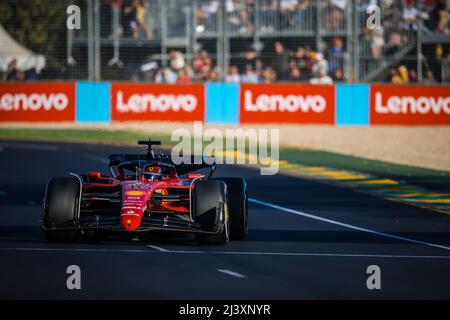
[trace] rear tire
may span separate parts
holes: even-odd
[[[194,218],[206,231],[219,231],[214,234],[196,234],[196,239],[200,244],[217,245],[225,245],[229,240],[229,222],[227,198],[227,190],[225,182],[214,180],[199,181],[195,186],[193,197],[193,206]]]
[[[216,180],[220,180],[225,182],[227,186],[228,198],[228,205],[230,224],[230,240],[244,240],[248,232],[248,208],[247,189],[247,185],[245,180],[241,178],[216,178]]]
[[[68,177],[52,178],[48,183],[45,200],[45,206],[43,220],[43,224],[46,229],[44,232],[45,237],[48,241],[55,242],[68,242],[76,240],[76,231],[58,230],[58,228],[66,228],[75,227],[75,220],[78,216],[79,210],[80,188],[80,183],[77,179]]]

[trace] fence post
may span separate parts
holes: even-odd
[[[423,23],[422,12],[423,4],[423,0],[419,0],[418,3],[418,9],[419,15],[417,31],[417,54],[416,52],[417,58],[417,79],[419,83],[422,83],[423,79],[423,71],[422,58],[423,60],[422,51],[422,41]]]
[[[159,1],[160,16],[161,38],[160,45],[161,43],[161,62],[163,67],[167,67],[167,18],[166,1],[162,0]]]
[[[100,21],[101,17],[100,12],[100,0],[94,0],[94,47],[95,45],[94,52],[95,55],[94,60],[94,81],[100,81],[101,79],[101,55],[100,57],[101,51],[100,44],[101,40],[100,27]]]
[[[350,54],[353,56],[351,58],[353,62],[353,82],[357,84],[360,80],[360,45],[358,40],[360,32],[361,32],[360,17],[359,17],[356,3],[353,1],[349,5],[351,12],[350,14],[353,19],[353,23],[351,28],[352,44],[353,49]]]
[[[321,31],[322,25],[321,26],[322,10],[323,2],[322,0],[318,0],[316,3],[316,50],[319,52],[321,52],[322,48],[322,29]]]
[[[254,17],[253,26],[253,50],[254,48],[257,53],[259,58],[260,54],[261,48],[261,46],[259,38],[260,26],[260,1],[256,1],[254,7],[254,14],[253,19]]]
[[[185,25],[186,31],[186,52],[185,56],[186,58],[186,62],[190,64],[192,62],[193,52],[193,39],[194,25],[192,17],[193,16],[192,7],[192,1],[190,1],[190,4],[184,7],[184,12],[186,21]]]
[[[226,40],[227,42],[226,33],[226,0],[221,0],[219,8],[217,14],[217,28],[218,32],[217,39],[217,44],[216,55],[217,65],[221,70],[219,76],[219,80],[223,82],[225,81],[227,71],[226,68]]]
[[[94,5],[93,0],[87,0],[87,25],[88,49],[88,78],[91,82],[95,80],[95,51],[94,44],[95,40],[94,23]]]
[[[344,68],[345,78],[346,82],[355,82],[355,69],[352,73],[352,67],[354,70],[354,61],[353,48],[354,44],[352,34],[353,36],[354,29],[356,25],[353,20],[352,9],[353,8],[351,4],[347,3],[345,12],[346,14],[346,41],[347,47],[344,53]],[[353,77],[352,75],[353,72]]]

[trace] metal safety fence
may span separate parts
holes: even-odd
[[[334,83],[379,82],[406,83],[442,83],[450,81],[450,38],[449,33],[450,1],[400,0],[383,1],[379,0],[19,0],[1,0],[0,5],[0,69],[2,81],[41,80],[111,80],[165,83],[214,82],[266,83],[281,82]],[[69,29],[69,20],[79,18],[79,25]]]

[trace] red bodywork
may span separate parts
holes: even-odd
[[[84,193],[91,196],[93,200],[98,196],[99,189],[106,193],[116,190],[121,190],[122,199],[120,213],[120,225],[123,230],[128,231],[136,230],[141,224],[142,219],[145,213],[151,211],[172,214],[190,214],[189,201],[189,188],[194,179],[200,179],[204,176],[200,174],[189,174],[186,179],[179,178],[175,175],[168,177],[163,177],[157,180],[151,180],[147,179],[142,176],[137,180],[131,181],[119,178],[102,177],[100,172],[90,172],[87,176],[87,180],[83,185]],[[168,200],[154,201],[155,196],[169,196],[177,189],[184,189],[183,195],[181,201],[174,201]],[[175,193],[180,195],[180,192]]]

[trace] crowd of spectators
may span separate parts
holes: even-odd
[[[347,51],[346,45],[349,38],[346,26],[346,9],[350,4],[354,4],[360,18],[360,31],[356,44],[358,48],[362,66],[381,62],[415,43],[419,19],[423,19],[426,31],[442,35],[449,35],[450,14],[448,0],[225,0],[226,8],[226,20],[231,29],[238,32],[253,33],[255,26],[255,16],[258,15],[259,33],[266,33],[263,50],[256,51],[252,45],[253,39],[249,37],[246,44],[241,43],[242,48],[233,48],[228,70],[221,70],[216,61],[216,56],[212,53],[215,45],[206,46],[192,57],[187,57],[178,49],[169,51],[167,66],[162,67],[161,58],[150,62],[151,76],[147,79],[160,83],[179,83],[223,81],[249,83],[296,82],[323,83],[341,82],[351,80],[344,63]],[[103,4],[111,7],[112,16],[117,15],[110,35],[128,36],[136,38],[145,38],[150,40],[154,38],[151,15],[155,2],[151,0],[103,0]],[[220,6],[221,0],[195,0],[184,3],[195,3],[195,29],[197,33],[217,30],[217,16]],[[382,7],[381,28],[368,28],[366,24],[368,7],[375,4]],[[34,72],[26,73],[18,70],[12,62],[8,69],[2,76],[3,80],[16,81],[26,80],[35,78]],[[321,25],[323,41],[319,50],[314,37],[301,35],[303,30],[317,32],[317,9],[321,12]],[[387,80],[396,83],[405,82],[405,72],[396,67],[391,69]],[[288,41],[284,38],[277,39],[277,32],[290,31],[298,32],[298,36]],[[423,76],[430,81],[435,78],[436,70],[426,68]],[[408,81],[414,82],[415,77],[411,68],[408,72]],[[419,11],[419,1],[424,5]]]
[[[112,10],[112,17],[111,21],[112,31],[110,36],[114,37],[116,33],[119,37],[126,36],[131,36],[137,39],[143,36],[150,41],[153,37],[152,19],[149,19],[149,12],[150,0],[104,0],[104,3],[110,6]],[[117,17],[113,16],[117,15]]]
[[[226,20],[230,29],[239,33],[251,32],[254,31],[254,26],[255,16],[258,16],[260,32],[268,32],[294,30],[300,28],[305,28],[311,31],[314,30],[314,16],[317,9],[321,8],[321,19],[324,21],[322,27],[328,30],[337,30],[344,27],[344,9],[347,4],[347,0],[253,0],[226,0]],[[220,0],[197,0],[198,6],[195,14],[198,26],[197,32],[214,31],[217,15],[220,5]]]
[[[299,81],[317,83],[328,83],[349,80],[344,68],[345,44],[346,36],[335,36],[322,45],[326,47],[318,51],[306,43],[314,42],[307,39],[299,40],[299,44],[289,49],[280,41],[275,42],[272,50],[257,53],[252,49],[245,49],[237,55],[244,55],[244,62],[231,58],[230,66],[224,73],[213,64],[213,60],[205,50],[200,51],[190,65],[185,65],[182,69],[170,67],[174,79],[181,73],[183,81],[217,81],[222,73],[227,82],[247,82],[251,83],[268,82]],[[448,26],[450,19],[450,14],[445,0],[355,0],[355,7],[361,19],[360,23],[361,31],[357,45],[362,59],[363,68],[370,68],[371,63],[375,65],[413,44],[416,38],[419,19],[423,19],[426,30],[440,34],[448,34]],[[317,10],[321,11],[321,28],[329,32],[345,31],[345,9],[353,2],[345,0],[226,0],[226,20],[231,29],[240,32],[253,32],[255,15],[259,15],[259,32],[282,32],[288,30],[316,30],[315,22]],[[197,8],[195,13],[197,32],[217,31],[217,16],[221,0],[196,0]],[[368,28],[366,24],[367,16],[367,8],[371,5],[379,5],[382,9],[381,27],[377,28]],[[158,73],[169,73],[166,67]],[[419,10],[419,1],[423,3],[422,10]],[[158,81],[168,77],[156,77]]]
[[[403,64],[397,67],[393,67],[389,69],[389,77],[388,81],[394,84],[411,84],[418,83],[418,78],[417,73],[415,69],[409,68]],[[428,84],[437,84],[437,81],[431,69],[427,68],[424,73],[424,77],[421,83]]]
[[[367,19],[366,9],[373,4],[382,7],[382,19],[383,29],[390,34],[384,34],[379,30],[372,33],[365,29],[371,39],[375,48],[383,45],[381,38],[385,37],[388,42],[392,32],[400,33],[417,30],[417,24],[419,17],[424,18],[426,27],[433,32],[441,34],[448,34],[448,25],[450,21],[450,12],[446,0],[303,0],[225,0],[226,23],[230,32],[245,33],[252,33],[255,29],[255,17],[257,16],[259,32],[264,33],[292,31],[317,31],[317,13],[319,12],[321,30],[334,32],[346,30],[346,8],[354,2],[356,10],[361,18],[361,25],[365,25],[363,20]],[[120,35],[127,34],[137,38],[145,35],[147,39],[152,39],[155,22],[151,12],[156,9],[150,6],[153,2],[149,0],[103,0],[105,4],[110,5],[112,9],[120,14],[119,22],[117,27]],[[195,29],[198,33],[209,32],[216,32],[221,0],[195,0]],[[419,10],[419,2],[423,3],[422,14]],[[181,10],[179,19],[186,19]],[[181,1],[178,5],[188,5],[188,2]]]
[[[382,8],[383,18],[383,24],[393,24],[397,27],[407,30],[416,30],[419,16],[419,2],[423,2],[423,10],[426,14],[424,18],[429,29],[440,34],[448,34],[448,24],[450,20],[450,13],[446,0],[322,0],[226,0],[227,21],[233,30],[240,32],[253,32],[255,16],[258,16],[260,31],[265,32],[296,30],[315,30],[315,20],[318,9],[320,12],[321,28],[330,31],[345,30],[345,11],[348,5],[354,3],[361,17],[366,17],[366,9],[372,5],[377,5]],[[220,6],[220,0],[196,0],[197,4],[196,18],[199,32],[214,31],[217,14]]]
[[[235,59],[226,72],[222,72],[208,52],[202,48],[188,64],[183,53],[175,50],[170,51],[169,56],[170,60],[167,66],[157,69],[153,80],[158,83],[180,83],[203,82],[215,82],[223,79],[227,82],[244,83],[303,82],[307,82],[319,84],[330,84],[336,81],[344,81],[343,60],[343,46],[341,38],[335,37],[332,46],[323,53],[317,52],[309,46],[300,46],[293,50],[286,48],[282,42],[278,41],[273,43],[273,52],[264,59],[250,46],[239,59]]]

